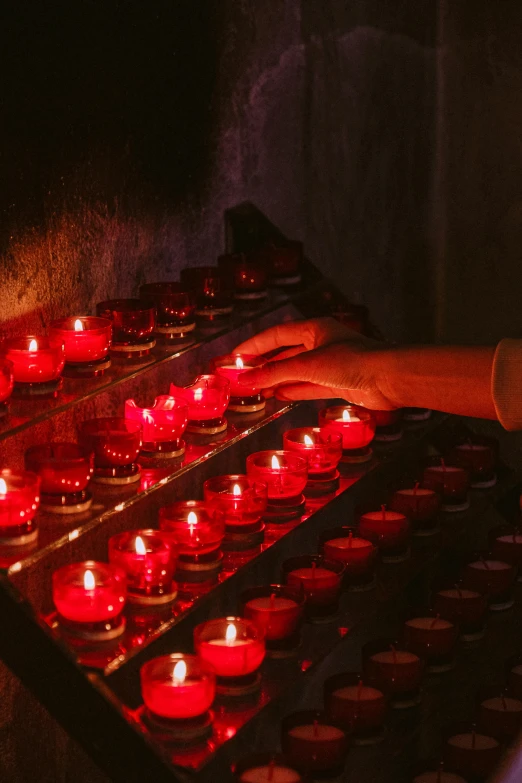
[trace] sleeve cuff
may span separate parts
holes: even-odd
[[[499,421],[506,430],[513,431],[522,429],[522,339],[504,339],[498,345],[494,357],[492,373],[492,384],[491,389],[494,404]]]

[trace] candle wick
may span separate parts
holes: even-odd
[[[438,768],[437,775],[437,782],[435,783],[441,783],[442,779],[443,765],[443,763],[441,763]]]
[[[273,611],[275,607],[275,600],[276,596],[273,592],[270,596],[270,609]]]
[[[312,563],[311,569],[312,567],[312,577],[311,577],[313,585],[315,585],[316,577],[316,563],[314,560]]]
[[[443,457],[441,457],[440,462],[442,468],[444,473],[446,470],[446,466],[445,461]]]
[[[317,737],[319,733],[318,728],[318,720],[314,720],[313,723],[313,728],[314,736]]]
[[[385,522],[386,520],[386,506],[387,505],[383,504],[381,506],[382,517],[382,521]]]
[[[472,734],[472,749],[475,749],[476,745],[476,733],[475,729],[473,729]]]
[[[414,486],[413,493],[413,494],[416,498],[418,487],[419,489],[419,482],[416,482]]]
[[[390,645],[391,650],[392,652],[393,664],[396,665],[397,663],[397,653],[396,649],[394,645]]]
[[[362,692],[363,684],[362,679],[359,679],[358,683],[357,692],[357,701],[360,702],[362,697]]]
[[[482,556],[481,560],[484,565],[485,569],[489,571],[491,570],[489,564],[487,560],[485,560]]]
[[[350,548],[351,550],[353,543],[353,531],[351,530],[349,531],[348,542],[348,548]]]
[[[501,694],[501,698],[503,710],[506,711],[507,709],[507,705],[504,694]]]
[[[268,781],[272,781],[274,776],[275,768],[275,760],[271,759],[269,763],[268,775],[267,779]]]
[[[437,614],[435,618],[433,619],[431,624],[430,626],[430,630],[433,629],[440,618],[440,614]]]
[[[462,596],[462,591],[459,585],[455,585],[456,590],[458,594],[459,600],[462,600],[463,594]]]

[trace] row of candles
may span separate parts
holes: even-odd
[[[281,246],[269,245],[254,253],[220,256],[217,266],[187,268],[181,270],[179,282],[150,283],[141,286],[139,299],[115,299],[99,303],[96,308],[97,316],[74,316],[57,319],[49,324],[48,336],[34,335],[5,339],[2,348],[3,360],[0,366],[0,412],[7,412],[6,402],[13,391],[20,397],[47,394],[59,388],[62,373],[71,377],[86,377],[102,374],[111,364],[111,355],[122,358],[136,358],[147,354],[154,346],[157,337],[172,340],[185,340],[196,327],[196,318],[203,322],[228,317],[232,311],[234,300],[258,300],[267,296],[267,283],[283,286],[296,284],[301,280],[302,243],[288,242]]]

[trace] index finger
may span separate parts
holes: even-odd
[[[265,330],[243,342],[236,347],[235,352],[256,355],[260,355],[281,347],[299,346],[304,344],[305,340],[305,334],[304,321],[293,322],[278,324]]]

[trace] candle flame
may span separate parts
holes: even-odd
[[[95,587],[95,579],[94,575],[91,570],[86,570],[84,576],[84,590],[93,590]]]
[[[225,637],[227,645],[236,641],[237,635],[237,630],[234,624],[230,623],[227,627]]]
[[[80,319],[76,319],[74,325],[74,330],[77,331],[83,331],[84,329],[84,327],[82,322]]]
[[[243,361],[241,357],[236,357],[236,368],[239,369],[244,369],[244,365]]]
[[[305,434],[304,437],[304,444],[307,446],[313,446],[314,444],[313,440],[309,435]]]
[[[34,339],[32,339],[29,344],[29,346],[28,350],[31,351],[37,351],[38,347],[37,341]]]
[[[194,391],[194,401],[201,401],[202,399],[203,393],[203,389],[199,389],[199,388]]]
[[[4,479],[0,479],[0,495],[5,495],[7,492],[7,485]]]
[[[277,456],[275,455],[273,455],[271,461],[271,465],[272,469],[276,469],[277,471],[281,467]]]
[[[135,540],[135,548],[136,554],[141,555],[145,555],[147,551],[146,548],[145,544],[143,540],[140,536],[137,536]]]
[[[238,484],[234,484],[233,489],[233,494],[234,496],[238,496],[242,495],[240,486]]]
[[[187,668],[186,664],[184,660],[180,660],[174,667],[173,672],[173,680],[175,684],[183,683],[185,680],[187,672]]]
[[[342,417],[344,422],[348,422],[351,421],[351,417],[350,412],[348,409],[344,409],[343,412]]]
[[[196,513],[192,511],[190,512],[189,512],[187,521],[190,526],[195,525],[198,523],[198,518]]]

